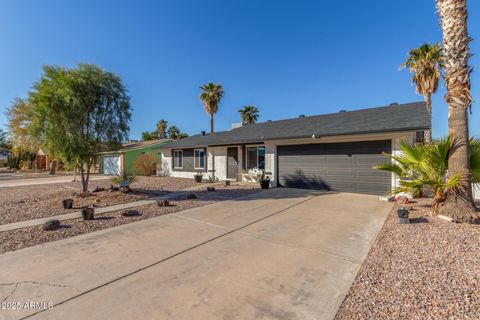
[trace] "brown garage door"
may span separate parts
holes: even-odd
[[[342,143],[316,144],[277,146],[277,167],[280,186],[286,187],[336,191],[383,195],[390,191],[391,177],[389,173],[372,169],[374,165],[388,161],[382,152],[391,152],[391,141],[386,139],[381,141],[374,141]]]

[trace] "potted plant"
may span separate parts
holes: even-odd
[[[397,208],[397,213],[399,220],[400,224],[408,224],[410,221],[409,216],[409,212],[408,208],[406,208],[407,203],[408,205],[408,197],[405,195],[397,195],[396,200],[397,198],[397,203],[399,204],[399,208]]]
[[[194,178],[195,182],[200,183],[202,182],[203,178],[203,172],[199,171],[194,175]]]
[[[260,181],[260,185],[261,189],[268,189],[270,186],[270,178],[265,174],[269,174],[268,173],[262,172],[262,175],[259,181]]]

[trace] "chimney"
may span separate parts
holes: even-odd
[[[305,115],[303,114],[301,114],[297,117],[301,118],[305,118]]]
[[[204,136],[206,135],[206,131],[201,131],[201,135]]]

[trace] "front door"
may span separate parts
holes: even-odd
[[[230,147],[228,148],[227,149],[227,179],[232,179],[236,180],[237,179],[238,167],[238,148],[236,147]]]

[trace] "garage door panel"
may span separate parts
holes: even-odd
[[[388,162],[382,152],[391,152],[391,144],[390,140],[378,141],[343,143],[278,146],[278,167],[279,185],[286,187],[292,187],[327,190],[335,190],[345,192],[354,192],[372,194],[384,194],[390,190],[390,174],[373,169],[373,165]]]

